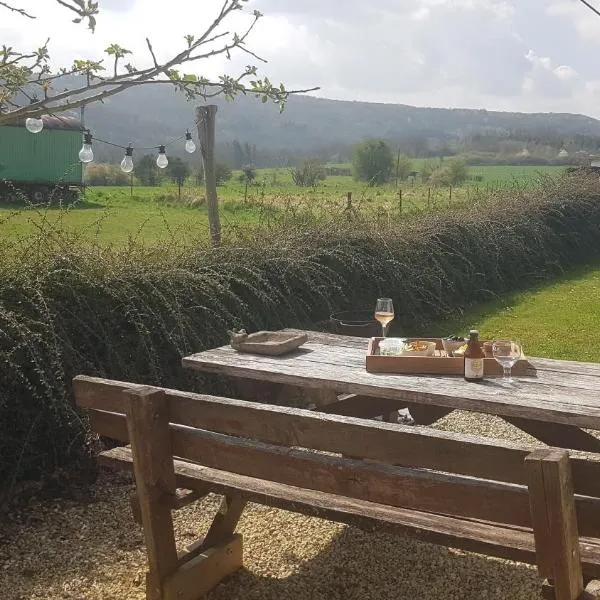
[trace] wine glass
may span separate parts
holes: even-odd
[[[521,357],[522,355],[522,349],[518,340],[514,341],[510,340],[497,340],[493,342],[492,349],[493,355],[495,359],[503,368],[503,382],[510,384],[513,382],[511,373],[512,368]]]
[[[382,329],[382,337],[386,337],[386,331],[389,324],[394,318],[394,309],[392,299],[388,298],[379,298],[377,301],[375,311],[375,319],[381,323]]]

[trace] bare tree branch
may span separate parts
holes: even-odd
[[[122,60],[131,52],[117,44],[111,44],[104,52],[114,59],[110,75],[104,76],[103,61],[75,60],[71,69],[61,69],[59,73],[50,73],[49,65],[48,42],[36,51],[21,54],[8,47],[0,48],[0,124],[40,115],[74,109],[120,93],[131,87],[152,84],[168,84],[185,93],[189,100],[197,96],[207,98],[222,95],[230,99],[239,94],[253,94],[265,101],[272,100],[282,109],[290,94],[312,91],[318,89],[286,90],[283,85],[275,86],[267,79],[249,79],[257,76],[257,68],[250,65],[238,76],[223,75],[215,82],[200,76],[178,72],[182,66],[220,55],[230,56],[233,51],[239,50],[262,62],[268,62],[246,47],[245,42],[262,15],[257,11],[253,12],[250,24],[242,34],[218,31],[231,13],[243,9],[243,0],[224,0],[220,10],[215,19],[200,36],[187,35],[185,48],[164,62],[159,61],[149,37],[146,42],[152,61],[152,66],[138,70],[131,62],[123,65]],[[94,16],[98,12],[97,3],[90,0],[56,0],[57,3],[77,13],[76,23],[88,18],[91,29],[95,23]],[[31,91],[33,86],[43,91],[44,97],[27,105],[18,106],[18,94],[28,98],[35,98]],[[85,75],[85,85],[78,84],[67,78],[74,75]],[[0,0],[0,6],[18,12],[23,11]],[[67,85],[60,91],[53,90],[64,80]],[[227,37],[231,38],[219,46],[214,43]]]
[[[23,9],[16,8],[7,4],[6,2],[0,1],[0,6],[5,8],[13,12],[15,12],[23,16],[27,17],[31,19],[35,19],[35,16],[31,15],[28,13]]]
[[[588,2],[586,1],[588,0],[581,0],[579,1],[591,10],[598,16],[600,16],[600,10],[597,9]]]

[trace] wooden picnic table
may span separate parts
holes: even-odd
[[[516,378],[515,387],[506,388],[498,378],[487,379],[480,383],[470,383],[458,376],[380,374],[368,373],[365,368],[367,339],[312,332],[308,332],[309,341],[295,352],[279,357],[272,357],[240,353],[227,346],[194,354],[183,359],[183,367],[227,376],[237,382],[241,394],[245,399],[264,400],[265,396],[280,402],[294,394],[301,394],[321,412],[369,418],[407,408],[417,423],[427,425],[432,423],[456,409],[496,415],[541,441],[553,446],[600,453],[600,440],[584,429],[600,431],[600,364],[536,358],[528,358],[531,366],[526,376]]]

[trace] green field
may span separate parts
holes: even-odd
[[[570,360],[600,362],[600,270],[599,266],[591,268],[581,269],[562,279],[536,287],[527,291],[507,295],[468,311],[462,316],[435,324],[430,331],[420,331],[418,335],[434,335],[466,334],[470,328],[476,327],[484,338],[503,337],[520,339],[527,355]]]
[[[330,176],[315,188],[300,188],[293,184],[289,169],[258,169],[256,180],[248,188],[237,180],[237,172],[228,183],[218,188],[222,221],[224,232],[251,224],[264,223],[288,214],[303,214],[342,218],[347,207],[347,193],[352,192],[352,210],[362,214],[372,214],[383,220],[394,220],[404,214],[429,208],[446,207],[458,202],[467,201],[492,188],[513,184],[528,185],[541,176],[556,175],[564,171],[564,167],[521,167],[492,166],[470,168],[470,176],[481,175],[482,181],[470,181],[458,188],[433,188],[419,183],[401,182],[402,202],[395,185],[370,187],[347,176]],[[181,201],[174,186],[170,184],[159,187],[104,187],[88,188],[83,202],[69,210],[27,207],[13,208],[0,206],[0,239],[5,241],[37,233],[49,234],[54,231],[65,231],[86,238],[95,238],[104,243],[123,244],[133,237],[148,242],[160,242],[175,235],[179,240],[207,238],[208,222],[203,188],[189,185],[183,188]]]

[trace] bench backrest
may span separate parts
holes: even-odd
[[[77,405],[89,410],[92,429],[101,435],[125,442],[130,440],[133,420],[143,417],[143,404],[155,411],[160,406],[161,416],[168,424],[168,436],[152,432],[152,421],[144,417],[148,436],[157,435],[156,444],[167,444],[169,455],[228,472],[375,503],[527,527],[532,527],[528,488],[530,478],[524,460],[536,448],[478,437],[295,409],[157,388],[144,388],[134,384],[80,376],[73,381]],[[600,461],[592,455],[572,451],[570,456],[579,534],[600,538]],[[143,399],[154,398],[149,404]]]

